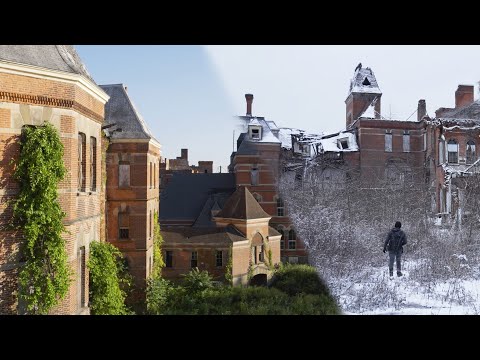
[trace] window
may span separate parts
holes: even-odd
[[[251,170],[251,185],[258,185],[258,180],[259,176],[258,169],[255,165]]]
[[[285,216],[284,205],[284,203],[282,199],[281,198],[277,198],[277,216]]]
[[[86,138],[84,133],[79,133],[78,136],[78,192],[85,192],[86,188]]]
[[[96,138],[94,137],[90,137],[90,187],[91,191],[96,191],[97,173],[96,175],[97,160],[96,162],[97,156],[97,149]]]
[[[221,251],[216,251],[216,266],[218,267],[222,267],[223,265],[223,252]]]
[[[450,139],[452,140],[449,140],[447,145],[448,157],[448,163],[458,163],[458,144],[455,139]]]
[[[150,229],[149,234],[150,239],[152,236],[153,221],[152,216],[152,212],[150,209],[149,216],[149,231]]]
[[[197,251],[193,251],[191,254],[191,268],[196,268],[197,266],[198,255]]]
[[[427,147],[427,134],[425,133],[423,133],[423,151],[426,151]]]
[[[295,250],[296,248],[296,233],[294,229],[291,229],[288,234],[288,240],[289,238],[288,245],[288,249],[291,250]]]
[[[173,266],[173,251],[166,251],[165,254],[165,266],[168,268],[172,268]]]
[[[471,140],[470,139],[467,143],[466,148],[466,163],[468,164],[472,164],[475,162],[476,158],[476,153],[475,142]]]
[[[119,187],[130,187],[130,164],[128,163],[120,163],[119,166]]]
[[[251,130],[252,138],[253,139],[260,139],[260,130],[258,129],[253,129]]]
[[[150,164],[150,180],[149,187],[152,188],[153,183],[152,179],[153,181],[153,166],[151,161]]]
[[[409,130],[405,130],[403,136],[403,152],[410,152],[410,134]]]
[[[261,246],[257,246],[258,250],[259,250],[258,253],[258,261],[261,263],[265,262],[264,261],[264,247],[262,244]]]
[[[86,307],[87,304],[86,299],[86,260],[85,247],[81,247],[79,250],[79,263],[80,267],[79,271],[80,289],[79,293],[80,299],[79,304],[81,308]]]
[[[348,149],[348,139],[346,138],[342,139],[339,139],[337,142],[337,144],[338,148],[343,149]]]
[[[445,162],[445,158],[444,154],[445,150],[445,143],[443,139],[440,139],[439,142],[439,163],[441,164]]]
[[[390,130],[387,130],[385,136],[385,152],[392,152],[392,136],[393,136]]]
[[[119,213],[118,216],[119,236],[120,239],[129,239],[129,217],[127,213]]]
[[[285,242],[286,241],[282,240],[280,242],[280,249],[283,250],[285,249]]]

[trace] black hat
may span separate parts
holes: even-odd
[[[398,221],[395,223],[395,227],[397,228],[401,228],[401,223],[402,222]]]

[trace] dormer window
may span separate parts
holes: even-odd
[[[349,145],[348,147],[348,138],[341,138],[343,139],[338,139],[337,141],[337,145],[339,149],[348,149]]]
[[[372,85],[371,84],[367,77],[365,77],[364,81],[361,83],[366,86]]]
[[[262,136],[262,127],[260,126],[254,125],[250,125],[249,127],[249,131],[250,139],[255,140],[261,140]]]

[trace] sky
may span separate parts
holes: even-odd
[[[438,107],[454,107],[454,94],[459,84],[474,85],[477,100],[480,75],[480,46],[382,45],[317,45],[313,46],[293,45],[230,45],[226,46],[174,45],[82,45],[76,47],[88,70],[97,84],[125,84],[132,100],[161,144],[163,157],[172,158],[180,156],[180,148],[188,148],[190,164],[196,164],[200,160],[214,160],[214,172],[226,172],[233,146],[234,116],[246,114],[245,93],[253,93],[253,115],[263,116],[276,122],[278,126],[299,128],[311,133],[334,132],[345,129],[345,103],[351,78],[358,63],[373,70],[382,93],[382,115],[387,118],[415,120],[418,99],[426,99],[427,113],[432,117]]]

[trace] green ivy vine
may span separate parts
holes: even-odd
[[[19,273],[19,298],[26,304],[26,312],[30,314],[47,314],[67,294],[71,280],[72,272],[68,265],[65,241],[61,235],[66,231],[62,221],[65,215],[59,204],[57,190],[59,182],[64,178],[66,171],[63,159],[63,146],[57,131],[51,124],[47,123],[39,127],[28,126],[23,128],[20,144],[20,154],[18,160],[14,160],[15,168],[13,177],[19,184],[19,194],[13,202],[13,227],[22,231],[24,240],[21,251],[24,262]]]
[[[163,242],[163,238],[161,232],[158,214],[155,210],[154,217],[154,237],[153,244],[154,248],[153,249],[153,262],[152,277],[157,278],[161,276],[162,269],[165,265],[162,254],[161,247]]]
[[[88,262],[88,266],[90,274],[90,307],[92,315],[121,315],[130,314],[125,304],[126,293],[122,288],[122,284],[127,280],[122,276],[123,268],[123,260],[122,253],[112,244],[105,242],[99,242],[95,241],[90,244],[90,254]]]
[[[232,271],[233,261],[233,251],[232,246],[230,246],[228,252],[228,261],[225,268],[225,279],[228,285],[232,285],[233,283],[233,275]]]

